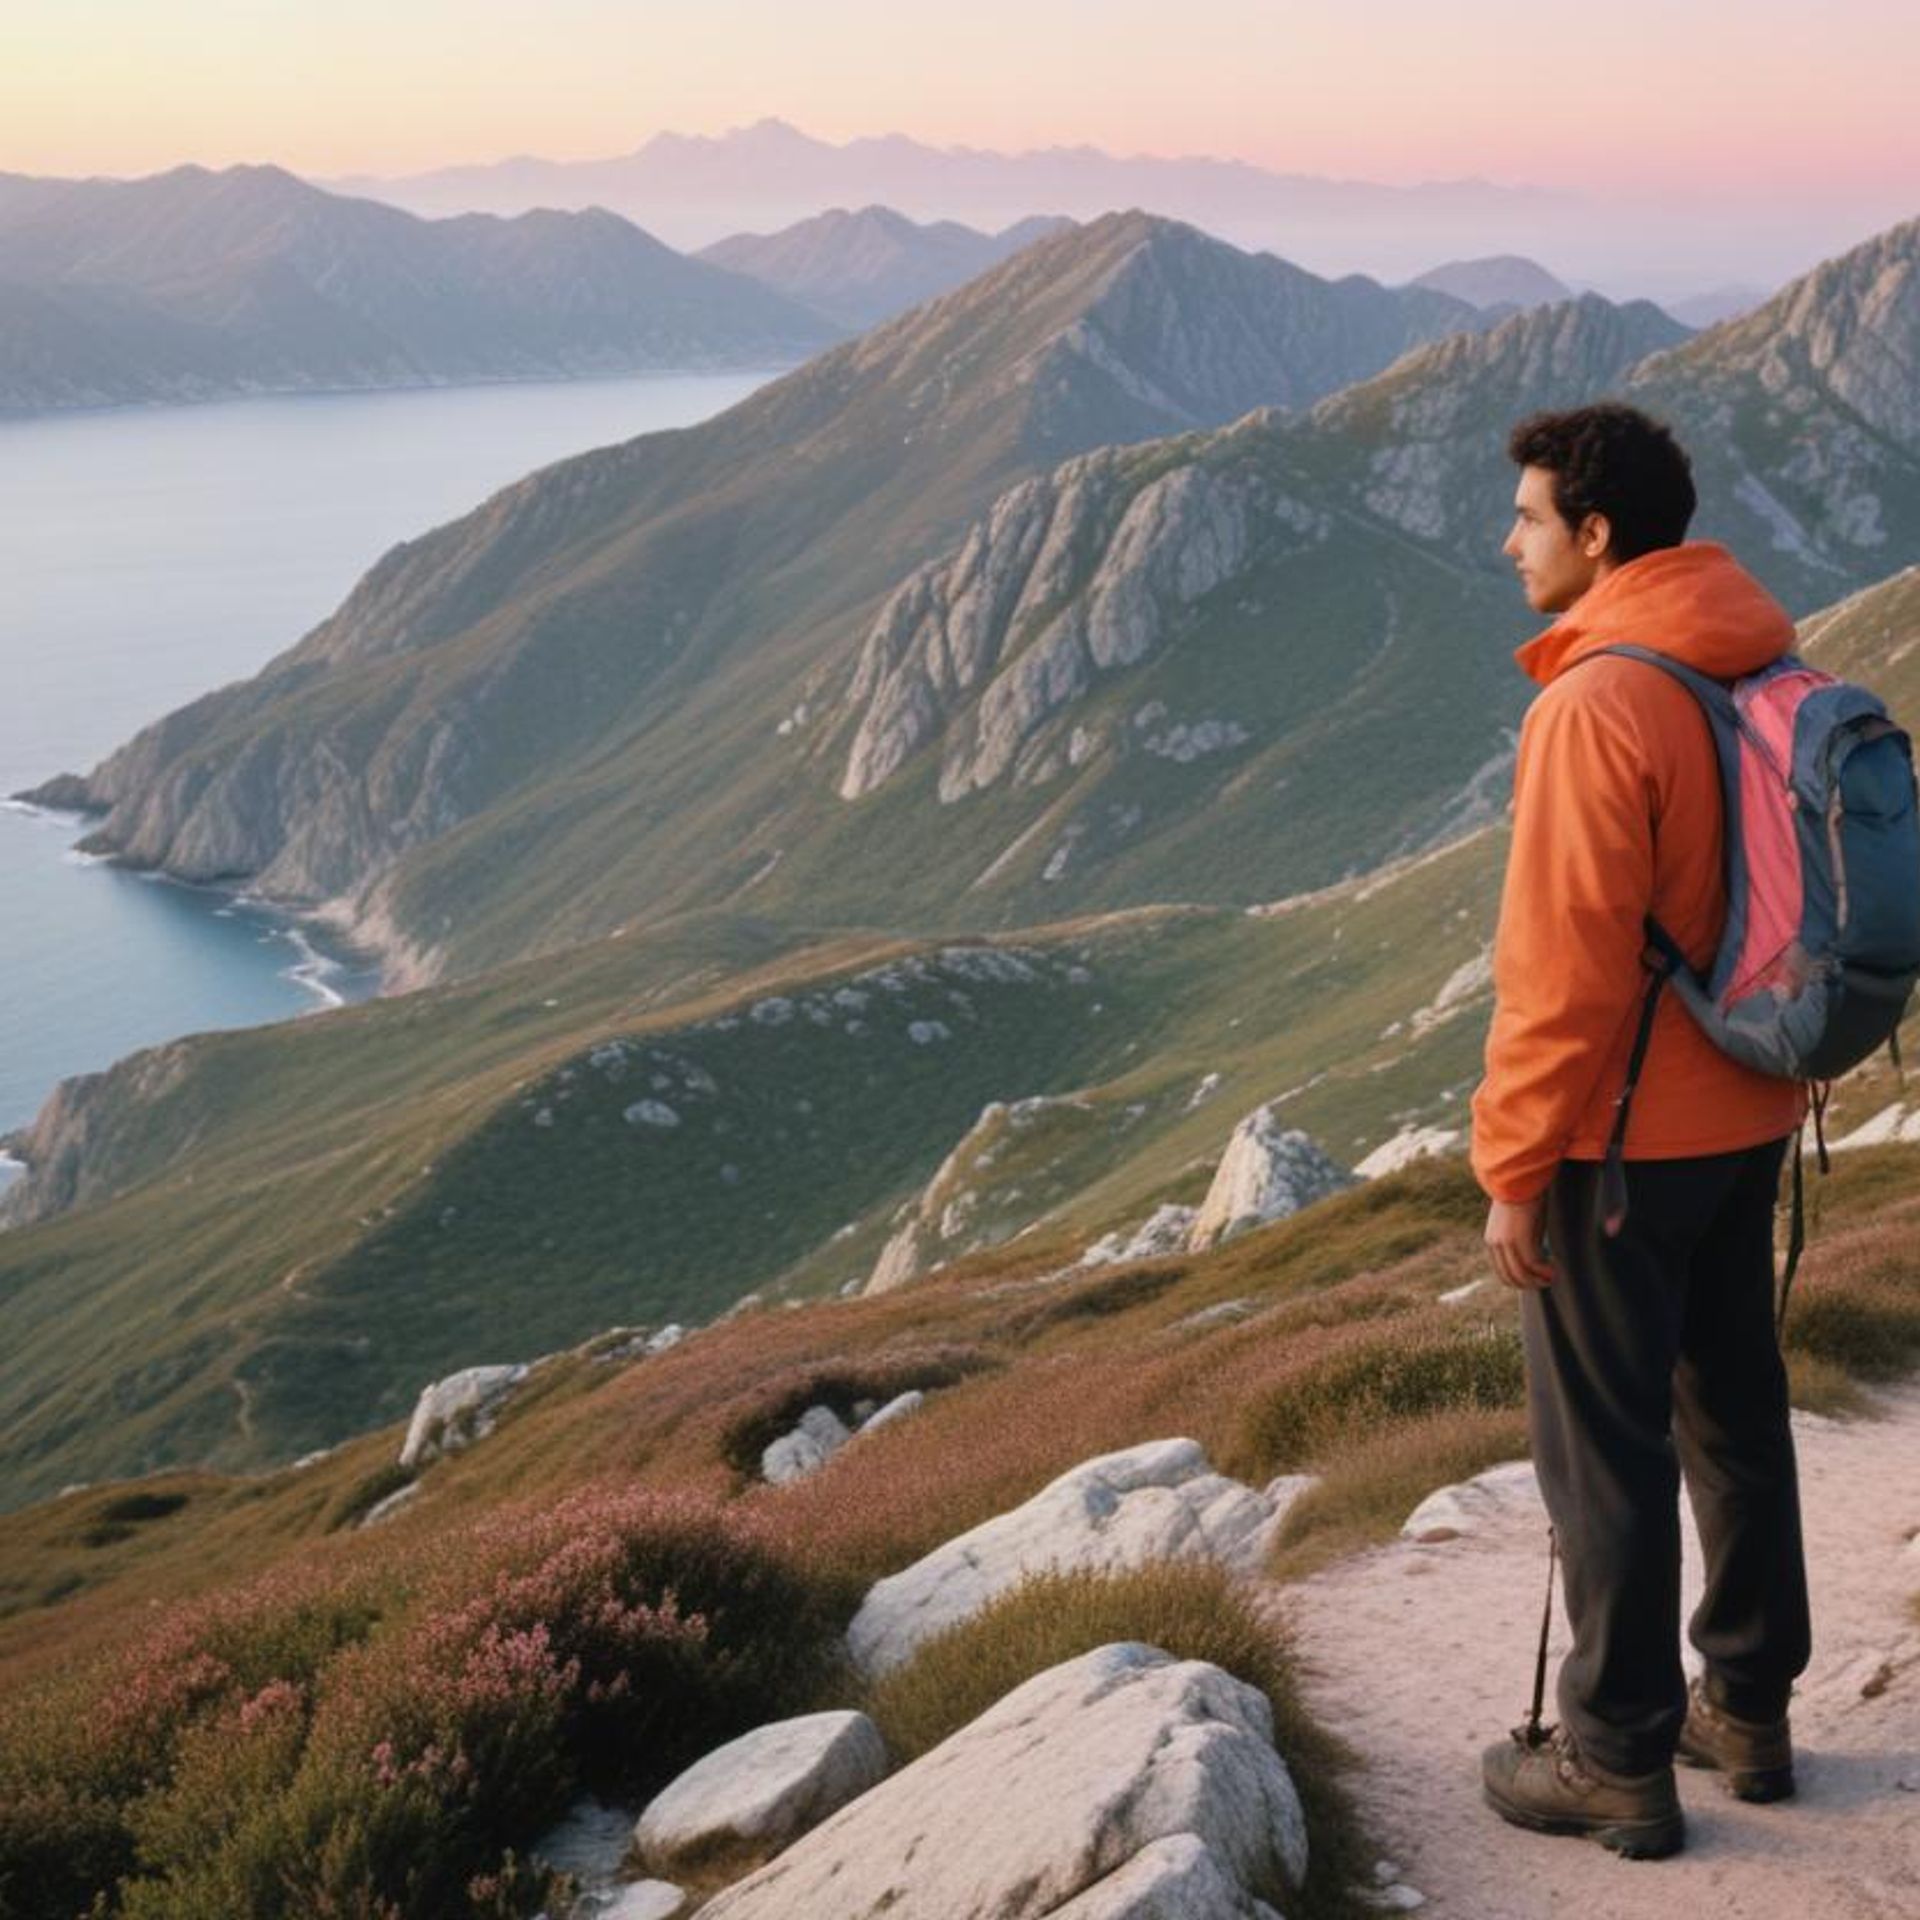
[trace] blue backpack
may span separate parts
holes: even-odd
[[[1911,742],[1873,693],[1787,655],[1755,673],[1724,683],[1653,650],[1622,644],[1595,650],[1643,660],[1680,681],[1697,699],[1713,733],[1724,801],[1727,915],[1718,951],[1703,979],[1660,923],[1648,917],[1646,963],[1652,974],[1609,1144],[1602,1188],[1606,1230],[1615,1234],[1625,1218],[1624,1140],[1630,1103],[1644,1060],[1660,991],[1669,981],[1707,1036],[1726,1053],[1757,1071],[1809,1082],[1821,1171],[1828,1168],[1823,1116],[1831,1081],[1886,1045],[1899,1065],[1898,1029],[1920,976],[1920,815]],[[1799,1140],[1795,1142],[1793,1223],[1779,1314],[1805,1239]]]

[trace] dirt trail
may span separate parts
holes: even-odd
[[[1678,1770],[1689,1835],[1683,1853],[1661,1862],[1623,1861],[1589,1840],[1534,1835],[1504,1824],[1480,1799],[1479,1751],[1525,1716],[1545,1580],[1545,1515],[1529,1476],[1474,1533],[1427,1545],[1404,1540],[1351,1557],[1272,1595],[1298,1637],[1310,1705],[1368,1758],[1354,1786],[1374,1837],[1438,1920],[1542,1920],[1551,1913],[1598,1919],[1882,1920],[1920,1914],[1920,1627],[1911,1610],[1920,1568],[1920,1385],[1880,1396],[1884,1417],[1850,1420],[1794,1416],[1814,1616],[1815,1654],[1792,1702],[1799,1797],[1776,1807],[1736,1803],[1709,1772]],[[1688,1517],[1683,1618],[1699,1594],[1699,1557]],[[1567,1633],[1557,1602],[1551,1662],[1565,1652]]]

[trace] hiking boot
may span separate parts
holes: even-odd
[[[1565,1729],[1555,1726],[1538,1746],[1528,1746],[1517,1733],[1487,1748],[1483,1756],[1483,1791],[1488,1804],[1508,1822],[1537,1832],[1581,1834],[1628,1858],[1657,1858],[1677,1852],[1684,1842],[1684,1824],[1671,1766],[1631,1777],[1603,1771],[1580,1753]]]
[[[1690,1682],[1687,1716],[1678,1738],[1676,1758],[1685,1764],[1721,1771],[1727,1789],[1742,1801],[1769,1802],[1790,1798],[1795,1790],[1789,1720],[1785,1713],[1770,1721],[1753,1721],[1735,1715],[1715,1700],[1701,1675]]]

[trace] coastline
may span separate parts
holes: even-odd
[[[294,950],[295,960],[278,971],[315,999],[314,1012],[351,1003],[333,982],[338,975],[376,974],[373,994],[356,997],[384,997],[398,989],[394,983],[406,970],[396,963],[405,957],[364,936],[358,939],[327,908],[303,908],[248,889],[247,882],[190,882],[162,869],[136,866],[111,853],[86,853],[71,844],[88,825],[105,816],[103,812],[56,808],[10,795],[0,798],[0,808],[72,835],[60,854],[63,861],[75,866],[109,866],[147,882],[220,898],[226,903],[212,909],[216,917],[228,918],[241,909],[258,918],[270,933],[286,941]]]

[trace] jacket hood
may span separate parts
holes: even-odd
[[[1780,603],[1717,542],[1693,541],[1644,554],[1604,575],[1547,630],[1518,648],[1514,659],[1531,678],[1543,686],[1568,667],[1601,647],[1624,642],[1660,652],[1712,677],[1730,679],[1759,670],[1791,649],[1796,637],[1794,623]]]

